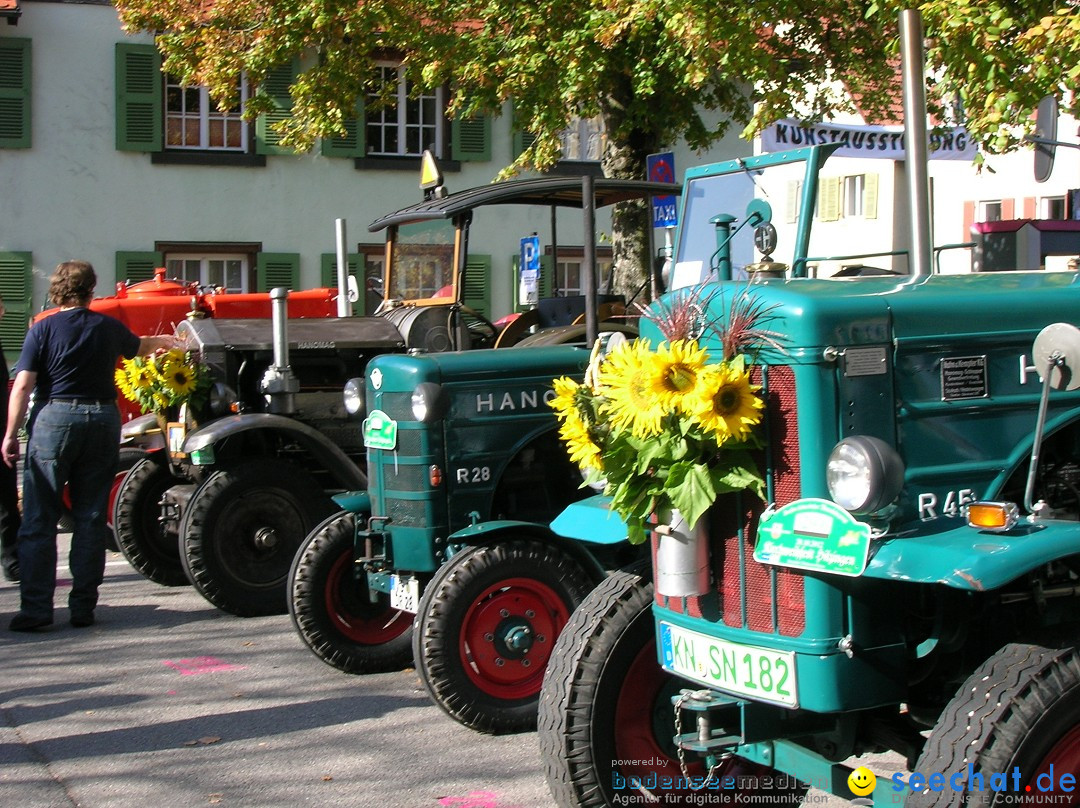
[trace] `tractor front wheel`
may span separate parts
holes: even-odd
[[[332,501],[307,472],[287,462],[263,457],[213,472],[194,492],[181,522],[184,567],[193,585],[209,602],[226,612],[240,616],[283,614],[288,611],[287,585],[289,572],[299,547],[310,531],[335,509]]]
[[[914,770],[921,773],[943,772],[949,784],[951,774],[961,772],[961,790],[949,788],[916,792],[907,797],[904,805],[925,808],[958,805],[999,806],[1022,801],[1025,806],[1075,804],[1075,784],[1062,782],[1060,774],[1080,772],[1080,652],[1073,648],[1056,649],[1024,644],[1008,644],[988,659],[967,679],[937,721]],[[991,777],[996,773],[1005,778],[995,790]],[[966,790],[973,782],[981,787]]]
[[[190,584],[183,567],[177,535],[165,529],[162,519],[160,503],[165,492],[176,483],[162,452],[153,452],[138,460],[124,476],[116,490],[113,508],[113,524],[120,550],[133,568],[150,581],[166,586],[182,586]]]
[[[357,576],[354,562],[355,514],[339,513],[326,520],[308,535],[295,558],[289,577],[289,609],[293,624],[304,641],[318,657],[331,666],[352,674],[369,673],[402,669],[411,659],[413,614],[390,608],[388,595],[369,591],[366,575]]]
[[[539,703],[539,748],[549,787],[556,804],[564,808],[599,808],[631,802],[641,797],[640,784],[672,783],[671,788],[657,795],[664,806],[700,805],[700,795],[686,786],[706,776],[705,768],[688,756],[684,767],[672,742],[676,729],[672,699],[686,685],[661,669],[656,653],[652,583],[641,575],[642,564],[633,569],[617,571],[600,584],[577,609],[556,644]],[[807,788],[773,770],[738,757],[730,757],[711,773],[715,777],[746,782],[745,793],[758,793],[769,786],[769,801],[779,805],[795,804]]]
[[[594,584],[580,563],[558,547],[535,541],[521,539],[468,548],[454,556],[429,583],[420,602],[414,634],[414,662],[433,700],[452,717],[472,729],[493,734],[535,729],[538,697],[555,642],[573,611]]]

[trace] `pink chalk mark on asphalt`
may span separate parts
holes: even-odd
[[[243,669],[243,667],[230,664],[213,657],[203,656],[179,661],[163,660],[163,664],[178,671],[182,675],[193,675],[217,672]]]
[[[442,806],[452,806],[456,808],[511,808],[511,806],[500,805],[499,797],[496,793],[487,791],[474,791],[464,797],[447,796],[439,799],[438,804]]]

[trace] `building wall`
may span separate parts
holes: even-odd
[[[152,163],[150,155],[116,150],[116,42],[151,43],[150,36],[125,36],[110,4],[23,0],[21,17],[16,26],[0,25],[0,38],[26,38],[32,41],[32,144],[30,149],[0,149],[0,252],[31,252],[33,268],[31,311],[42,307],[49,273],[58,262],[73,258],[89,260],[99,272],[98,294],[111,294],[117,278],[117,253],[153,250],[156,242],[223,242],[260,244],[262,251],[300,254],[300,287],[322,286],[321,255],[335,252],[335,218],[346,219],[349,249],[382,242],[384,234],[367,232],[367,225],[381,215],[419,201],[419,161],[394,169],[358,169],[353,159],[324,157],[317,150],[305,155],[267,156],[263,167],[165,165]],[[546,246],[551,223],[548,209],[525,208],[478,211],[472,233],[471,250],[492,256],[491,319],[511,312],[515,290],[512,259],[518,252],[520,238],[537,231]],[[513,159],[509,113],[493,120],[490,161],[462,162],[458,171],[444,171],[449,191],[488,183]],[[693,155],[684,147],[675,149],[678,176],[691,161],[723,159],[750,152],[750,145],[732,135],[706,155]],[[581,213],[564,211],[559,213],[559,244],[581,246]],[[598,229],[609,230],[609,219],[602,211],[597,218]]]

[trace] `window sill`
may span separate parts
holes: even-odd
[[[415,156],[369,156],[354,159],[354,165],[357,170],[393,170],[408,171],[419,173],[421,166],[421,157]],[[439,169],[445,173],[456,173],[461,171],[461,162],[457,160],[438,159]]]
[[[172,165],[196,165],[220,167],[266,167],[266,155],[225,152],[199,151],[163,151],[151,153],[151,164]]]

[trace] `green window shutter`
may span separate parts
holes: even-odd
[[[554,276],[554,269],[553,256],[549,255],[542,255],[540,259],[541,267],[538,288],[538,299],[549,298],[553,296]]]
[[[512,119],[512,157],[515,159],[534,143],[536,138],[535,134],[519,126],[515,115]]]
[[[31,148],[31,40],[18,38],[2,38],[0,42],[0,148]]]
[[[481,115],[460,119],[453,119],[452,124],[451,140],[452,144],[452,158],[461,161],[491,161],[491,120],[489,116]]]
[[[163,92],[160,55],[154,45],[117,43],[115,53],[116,93],[116,149],[124,151],[153,152],[162,151],[163,127]]]
[[[297,71],[298,63],[294,60],[288,64],[272,69],[260,89],[260,93],[268,96],[273,103],[274,108],[271,112],[258,116],[256,123],[256,153],[264,155],[290,155],[296,152],[280,144],[281,136],[274,128],[275,124],[289,117],[293,105],[289,90]]]
[[[151,251],[122,251],[116,253],[116,278],[118,282],[125,281],[129,284],[154,279],[154,269],[164,265],[164,253]]]
[[[257,260],[257,281],[258,291],[265,292],[277,287],[284,287],[290,290],[296,290],[299,286],[299,275],[300,255],[295,253],[259,253]]]
[[[462,296],[463,303],[486,317],[490,317],[491,305],[490,293],[492,260],[490,255],[470,255],[466,263]]]
[[[6,354],[14,355],[21,350],[32,310],[32,254],[28,252],[0,252],[0,294],[3,298],[6,313],[0,321],[0,341]]]
[[[364,279],[359,269],[364,266],[364,258],[361,254],[351,253],[346,256],[348,274],[356,280],[359,294],[358,300],[351,304],[352,314],[358,316],[364,315],[365,296],[364,291]],[[336,253],[322,253],[321,258],[321,284],[326,287],[337,288],[337,258]]]
[[[322,155],[329,157],[362,157],[365,153],[365,136],[366,118],[363,104],[357,104],[355,117],[349,118],[344,122],[347,130],[347,135],[323,139],[321,145]]]

